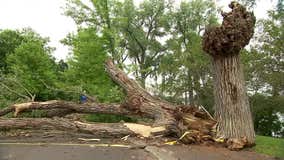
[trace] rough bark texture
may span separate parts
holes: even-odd
[[[232,10],[231,12],[227,13],[222,12],[223,20],[221,27],[207,27],[204,34],[203,39],[203,49],[209,54],[214,57],[225,57],[229,55],[235,54],[239,54],[241,49],[243,49],[249,42],[254,33],[254,28],[256,20],[252,12],[247,12],[245,7],[233,1],[229,6]]]
[[[255,18],[253,13],[247,12],[246,8],[235,2],[233,2],[228,6],[233,10],[228,13],[222,13],[223,18],[224,17],[222,25],[218,27],[207,28],[203,38],[203,48],[208,54],[212,56],[214,75],[215,112],[216,119],[218,123],[217,132],[217,136],[228,139],[228,143],[239,140],[247,144],[254,144],[255,138],[253,124],[244,82],[243,71],[240,62],[240,50],[248,44],[254,32]]]
[[[71,102],[62,101],[56,100],[52,100],[54,101],[40,102],[31,102],[19,104],[16,104],[6,108],[0,111],[0,116],[6,115],[7,114],[11,112],[15,112],[14,113],[15,118],[20,112],[24,111],[37,110],[35,109],[42,110],[48,110],[61,109],[65,111],[63,112],[71,111],[68,113],[100,113],[107,114],[128,115],[132,115],[136,114],[124,108],[117,104],[107,104],[97,103],[79,104]],[[59,114],[54,113],[54,116],[60,116],[61,113],[57,112]]]
[[[80,132],[87,133],[102,137],[116,137],[121,138],[122,136],[131,135],[136,135],[136,133],[131,130],[125,125],[122,123],[84,123],[76,121],[71,121],[66,119],[60,118],[56,118],[52,119],[48,118],[36,118],[38,119],[30,118],[24,118],[26,119],[18,118],[12,118],[10,119],[0,119],[0,126],[1,130],[22,129],[54,129],[73,132]]]
[[[51,115],[61,116],[71,113],[97,113],[141,116],[151,118],[155,121],[152,125],[131,124],[127,123],[105,124],[84,123],[76,121],[72,121],[60,118],[50,119],[29,119],[25,118],[21,119],[14,118],[8,119],[0,119],[0,129],[21,129],[32,128],[36,129],[53,128],[60,130],[67,130],[88,133],[103,136],[121,137],[127,135],[139,135],[144,137],[148,137],[158,135],[179,137],[179,141],[186,143],[200,143],[206,141],[214,141],[216,133],[216,121],[202,108],[190,106],[178,106],[153,96],[132,79],[128,78],[126,74],[112,63],[112,59],[106,62],[106,70],[114,81],[125,90],[127,97],[124,103],[120,105],[95,103],[85,104],[76,104],[71,102],[59,101],[35,102],[16,104],[10,107],[0,110],[0,117],[14,111],[15,117],[22,112],[33,110],[49,110]],[[239,149],[248,143],[254,143],[254,134],[251,117],[245,90],[242,70],[240,64],[239,55],[239,51],[246,45],[253,34],[253,30],[255,19],[252,13],[247,12],[245,8],[234,2],[230,4],[233,12],[227,13],[223,13],[224,20],[221,27],[216,27],[206,30],[203,39],[203,47],[206,52],[212,56],[215,73],[215,95],[216,103],[215,107],[218,124],[217,135],[221,136],[227,140],[228,147],[232,149]]]
[[[111,60],[109,60],[106,64],[106,68],[108,72],[112,79],[124,89],[127,95],[127,98],[124,104],[122,104],[122,107],[135,113],[147,115],[155,120],[154,125],[155,126],[163,126],[167,129],[165,130],[165,134],[169,134],[172,132],[176,133],[178,131],[176,123],[177,123],[174,116],[174,113],[177,107],[177,106],[152,96],[146,90],[140,86],[133,80],[128,78],[128,77],[123,71],[119,69],[113,64]]]
[[[245,87],[242,68],[240,63],[240,59],[239,55],[231,55],[224,58],[218,58],[213,61],[213,65],[215,72],[214,90],[215,100],[215,117],[218,121],[218,125],[217,136],[227,138],[238,138],[240,139],[246,137],[249,143],[254,143],[254,137],[255,139],[253,124],[250,109]]]
[[[215,134],[215,127],[216,121],[209,116],[207,111],[191,106],[178,106],[165,101],[151,95],[133,80],[127,77],[125,73],[114,65],[110,59],[106,63],[106,69],[112,79],[125,90],[127,97],[124,103],[120,105],[114,104],[88,103],[90,104],[77,104],[72,102],[58,101],[58,100],[43,102],[31,102],[13,105],[13,106],[0,110],[0,116],[13,112],[15,117],[24,112],[34,110],[45,110],[50,111],[51,115],[58,116],[74,113],[98,113],[111,114],[148,117],[154,120],[154,123],[150,125],[132,124],[128,123],[106,124],[91,124],[81,123],[65,119],[0,119],[0,127],[5,129],[28,128],[39,128],[41,129],[47,127],[63,130],[68,130],[89,133],[104,136],[104,134],[112,136],[137,135],[145,137],[149,137],[158,135],[180,137],[180,141],[184,143],[199,143],[210,140],[213,141]],[[60,113],[61,109],[64,113]]]

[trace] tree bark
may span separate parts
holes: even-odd
[[[70,102],[60,101],[35,102],[16,104],[10,107],[0,110],[0,117],[14,111],[15,117],[22,112],[36,109],[41,110],[61,110],[67,113],[98,113],[148,117],[154,120],[153,124],[147,125],[124,123],[109,124],[95,123],[85,123],[61,119],[31,119],[25,118],[19,119],[15,118],[9,119],[0,119],[0,125],[1,129],[21,129],[32,128],[36,129],[53,128],[61,130],[68,130],[93,134],[98,134],[102,136],[109,135],[113,137],[118,137],[126,135],[139,135],[144,137],[148,137],[157,135],[180,137],[179,140],[185,143],[198,143],[214,140],[216,133],[216,121],[204,110],[198,107],[188,106],[178,106],[151,95],[146,90],[133,80],[127,77],[127,75],[113,64],[112,60],[107,60],[105,67],[109,75],[119,86],[123,88],[127,96],[125,101],[122,105],[97,103],[85,104],[78,104]],[[217,135],[224,137],[230,149],[241,149],[244,145],[254,143],[254,132],[249,108],[244,85],[243,75],[240,63],[239,54],[240,50],[248,43],[253,34],[253,30],[255,22],[254,16],[236,2],[229,4],[233,11],[229,13],[223,13],[224,20],[221,27],[210,28],[205,31],[203,39],[203,47],[206,52],[212,56],[215,73],[215,103],[216,117],[218,121]]]
[[[176,111],[177,106],[168,102],[155,97],[150,94],[143,88],[137,83],[133,80],[128,78],[126,74],[121,70],[116,67],[115,66],[112,62],[113,61],[108,60],[106,64],[106,67],[107,71],[113,80],[118,84],[125,90],[127,97],[125,103],[121,105],[127,109],[138,114],[142,114],[147,115],[155,120],[154,125],[155,126],[163,126],[166,128],[172,128],[170,129],[166,129],[165,131],[169,132],[169,133],[173,131],[174,128],[176,128],[176,121],[174,115],[175,109]]]
[[[106,69],[112,79],[125,90],[127,97],[123,104],[104,104],[98,103],[82,104],[78,104],[71,102],[60,101],[34,102],[16,104],[10,107],[0,110],[0,117],[14,111],[14,117],[23,112],[34,110],[62,110],[67,113],[98,113],[111,114],[148,117],[154,120],[153,124],[147,125],[124,123],[117,123],[117,127],[114,127],[115,124],[82,124],[78,122],[71,122],[70,120],[62,119],[19,119],[0,119],[0,127],[5,129],[28,128],[33,128],[52,127],[56,129],[88,132],[94,134],[107,132],[107,135],[117,135],[121,136],[126,134],[133,135],[139,135],[144,137],[148,137],[158,135],[179,137],[183,135],[183,137],[179,140],[185,143],[200,143],[209,140],[213,140],[215,135],[214,127],[216,122],[208,113],[196,107],[190,106],[178,106],[153,96],[150,94],[133,80],[127,77],[127,75],[113,64],[112,60],[108,60],[106,63]]]
[[[105,104],[97,103],[83,104],[79,104],[71,102],[62,101],[56,100],[52,100],[54,101],[38,102],[32,102],[17,104],[11,106],[4,109],[0,111],[0,116],[6,115],[7,114],[11,112],[14,112],[14,116],[17,117],[17,116],[20,112],[34,110],[48,110],[61,109],[65,112],[69,111],[69,113],[99,113],[106,114],[127,115],[133,115],[136,113],[131,112],[117,104]],[[54,112],[54,116],[59,116],[55,114]]]
[[[0,119],[0,126],[1,130],[22,129],[40,129],[44,130],[49,129],[47,130],[53,129],[65,131],[80,132],[87,133],[102,137],[111,137],[120,138],[127,135],[137,135],[136,133],[128,128],[127,125],[120,123],[84,123],[76,121],[73,121],[62,118],[57,118],[53,119],[47,118],[24,118],[26,119],[20,118],[12,118],[8,119]]]
[[[255,138],[253,125],[251,113],[250,111],[248,98],[246,94],[245,84],[243,74],[242,67],[240,63],[240,58],[238,54],[234,54],[223,58],[215,58],[213,61],[213,68],[215,72],[214,78],[214,82],[215,110],[215,117],[218,122],[217,137],[232,138],[236,138],[240,139],[246,137],[249,143],[253,144]]]
[[[242,141],[247,145],[255,143],[255,136],[251,114],[245,88],[243,71],[240,62],[240,50],[244,48],[249,42],[254,33],[255,19],[253,13],[247,12],[245,7],[233,1],[229,6],[232,10],[231,12],[227,13],[222,12],[223,20],[221,27],[210,27],[206,29],[203,38],[203,48],[208,54],[212,56],[212,61],[214,73],[214,85],[215,107],[215,116],[218,123],[217,132],[217,136],[227,139],[229,143],[238,141]]]

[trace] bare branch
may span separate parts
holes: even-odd
[[[1,82],[0,84],[7,90],[12,93],[20,97],[24,98],[28,100],[31,100],[31,98],[25,95],[21,94],[18,92],[8,87],[8,86]]]

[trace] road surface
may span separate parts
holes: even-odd
[[[147,146],[143,148],[134,147],[129,145],[111,144],[106,143],[102,144],[98,143],[97,144],[63,143],[25,143],[23,142],[19,143],[11,142],[13,143],[4,142],[0,142],[0,160],[273,160],[280,159],[247,151],[242,151],[238,152],[232,151],[227,150],[229,149],[204,146],[193,145],[189,146],[180,145],[174,146],[164,146],[160,147],[156,146]]]
[[[106,146],[102,146],[105,144],[98,145],[92,144],[91,145],[85,144],[41,144],[33,143],[35,144],[19,143],[2,143],[0,146],[0,160],[133,160],[157,160],[150,153],[143,149],[132,149],[122,146],[114,146],[110,147]]]

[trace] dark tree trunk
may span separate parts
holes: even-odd
[[[146,73],[141,73],[139,78],[140,80],[141,86],[142,88],[146,88]],[[143,72],[143,71],[142,70],[142,72]]]
[[[239,140],[243,140],[248,144],[254,144],[255,140],[255,136],[252,118],[250,110],[244,82],[244,78],[241,64],[240,63],[240,50],[248,44],[254,32],[255,18],[252,13],[246,11],[246,8],[235,2],[233,2],[228,6],[233,10],[228,13],[222,13],[223,18],[224,17],[222,25],[219,27],[207,28],[203,37],[203,48],[208,54],[212,56],[212,60],[214,72],[215,117],[218,123],[217,134],[218,136],[231,141],[235,139]]]

